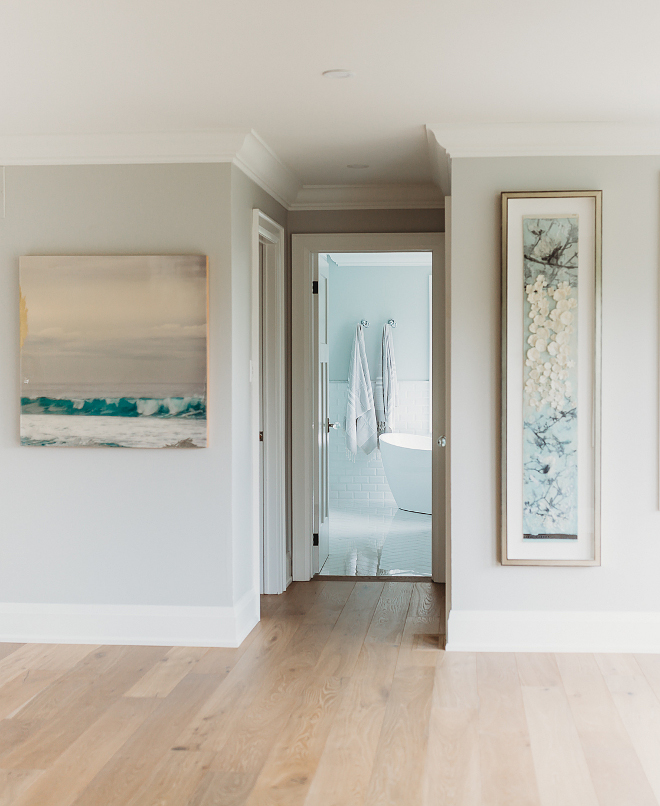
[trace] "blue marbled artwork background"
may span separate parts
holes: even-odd
[[[577,539],[578,524],[577,405],[577,365],[578,218],[568,217],[527,218],[523,220],[524,275],[524,315],[523,468],[523,534],[525,539]]]

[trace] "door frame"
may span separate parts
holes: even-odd
[[[445,534],[445,551],[433,550],[433,580],[447,582],[447,595],[450,581],[450,460],[450,389],[449,356],[450,352],[449,273],[445,260],[445,233],[359,233],[354,234],[320,234],[292,235],[292,400],[292,564],[294,580],[307,581],[312,577],[312,542],[314,481],[313,466],[314,423],[313,414],[313,314],[312,281],[318,253],[335,252],[390,252],[427,251],[433,253],[433,317],[437,322],[437,312],[442,311],[443,327],[433,327],[433,378],[436,389],[443,372],[445,382],[444,395],[432,394],[433,473],[435,478],[444,463],[444,478],[443,491],[446,503],[442,520],[436,515],[433,519],[433,544],[438,547],[443,525]],[[434,483],[434,512],[440,512],[436,502],[441,494]],[[447,448],[438,447],[438,438],[446,436]]]
[[[251,314],[251,352],[250,369],[251,391],[253,535],[260,546],[261,592],[271,594],[281,594],[287,586],[286,525],[286,481],[285,458],[286,449],[285,302],[285,229],[256,207],[253,211],[252,232]],[[259,506],[261,474],[263,473],[263,506]],[[260,438],[259,422],[262,413],[263,442]],[[263,270],[260,264],[260,245],[263,245]],[[260,454],[263,448],[263,465]]]

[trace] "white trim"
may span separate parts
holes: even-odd
[[[252,450],[253,539],[258,543],[261,530],[259,498],[261,463],[260,452],[263,446],[263,511],[262,592],[269,594],[281,594],[287,587],[286,537],[286,481],[285,476],[286,422],[285,397],[286,391],[285,358],[285,235],[283,227],[259,210],[253,209],[252,252],[251,400]],[[260,265],[260,244],[264,245],[263,279]],[[264,438],[263,444],[259,440],[260,408]],[[265,364],[261,367],[262,341]],[[260,318],[264,331],[260,334]]]
[[[241,148],[237,153],[233,161],[243,172],[282,205],[287,209],[291,209],[290,204],[296,197],[301,188],[298,178],[279,158],[256,132],[251,131],[246,137]]]
[[[660,124],[633,124],[598,122],[542,124],[507,123],[446,126],[440,125],[429,125],[426,130],[433,133],[437,142],[453,158],[480,157],[559,156],[633,156],[660,155]]]
[[[373,209],[432,209],[444,207],[444,197],[439,187],[431,183],[401,183],[397,184],[330,185],[303,185],[295,198],[289,206],[289,210],[350,210]]]
[[[122,605],[104,605],[9,603],[0,603],[0,642],[25,643],[51,643],[184,646],[238,647],[259,621],[260,603],[258,594],[249,590],[233,607]]]
[[[624,653],[660,653],[660,612],[632,611],[463,611],[452,610],[450,614],[447,651],[494,652],[589,652]]]
[[[444,275],[445,237],[443,233],[361,233],[357,234],[326,234],[292,235],[292,472],[293,580],[308,581],[312,575],[312,545],[314,485],[313,457],[314,423],[313,411],[312,284],[315,257],[320,253],[349,252],[390,252],[421,251],[433,253],[433,271]],[[437,437],[444,433],[446,411],[444,390],[440,382],[445,379],[445,332],[435,329],[434,376],[439,384],[433,397],[434,475],[446,476],[446,456],[437,445]],[[439,545],[445,531],[445,510],[446,486],[434,483],[434,512],[438,513],[433,519],[434,550],[433,575],[436,582],[445,582],[444,548]],[[445,311],[445,282],[434,283],[434,310]]]

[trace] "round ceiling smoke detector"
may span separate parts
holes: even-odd
[[[346,166],[350,169],[365,169],[369,168],[369,164],[359,163],[355,163],[353,164],[349,164]]]
[[[342,69],[333,69],[322,72],[323,77],[334,79],[346,79],[354,77],[355,73],[353,71]]]

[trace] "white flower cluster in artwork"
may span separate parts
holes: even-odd
[[[526,354],[526,366],[530,368],[525,390],[528,404],[539,410],[548,403],[553,409],[561,409],[566,401],[571,402],[572,389],[568,370],[576,363],[570,358],[570,343],[574,318],[573,310],[577,305],[577,300],[571,296],[572,290],[568,282],[559,282],[556,288],[549,287],[544,275],[539,273],[534,283],[526,286],[527,299],[531,305],[528,343],[530,347]],[[550,311],[551,299],[556,304]]]

